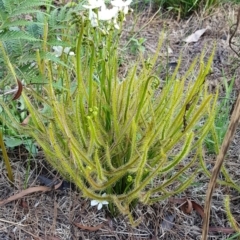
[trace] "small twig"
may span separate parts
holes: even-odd
[[[208,188],[206,196],[204,211],[205,217],[203,223],[202,240],[207,240],[207,237],[209,229],[209,225],[210,213],[211,203],[213,192],[215,188],[216,182],[218,176],[225,157],[232,139],[235,133],[240,117],[240,94],[238,94],[238,97],[236,101],[234,109],[232,113],[230,122],[219,153],[217,157],[215,165],[213,169],[209,184],[208,183]]]

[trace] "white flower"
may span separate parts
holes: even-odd
[[[125,15],[127,14],[129,9],[129,5],[131,4],[132,0],[128,0],[124,1],[120,0],[112,0],[111,3],[112,6],[117,7],[118,7],[118,8],[121,12],[122,10]]]
[[[54,54],[56,57],[60,57],[61,56],[63,51],[63,47],[61,46],[53,46]]]
[[[64,53],[71,55],[69,56],[74,56],[75,55],[74,52],[70,51],[71,47],[65,47],[63,51],[64,51]]]
[[[132,1],[133,0],[128,0],[124,1],[120,0],[112,0],[111,3],[112,6],[121,7],[125,7],[130,5]]]
[[[118,8],[116,7],[114,7],[110,9],[106,8],[106,6],[104,3],[99,10],[97,14],[91,9],[89,9],[89,20],[91,21],[91,25],[94,27],[98,26],[98,21],[100,20],[105,21],[109,21],[118,17]]]
[[[100,11],[98,13],[98,18],[99,20],[108,21],[114,19],[118,17],[118,8],[116,7],[110,8],[112,9],[107,9],[105,5],[103,6],[102,6]]]
[[[107,205],[108,203],[108,202],[104,200],[100,201],[102,200],[91,200],[91,206],[97,206],[97,209],[99,210],[104,206],[102,205]],[[102,197],[106,196],[106,193],[105,193],[101,195],[103,196]]]
[[[97,15],[94,11],[93,13],[93,10],[90,9],[89,12],[89,20],[91,21],[91,25],[94,27],[98,26],[98,22]]]
[[[91,22],[91,26],[95,27],[99,25],[99,21],[113,21],[114,27],[119,30],[119,26],[117,20],[118,16],[118,12],[121,11],[126,15],[128,13],[129,9],[129,5],[131,4],[132,0],[125,0],[127,1],[119,0],[112,0],[111,2],[112,8],[107,8],[105,4],[104,0],[90,0],[88,1],[89,5],[82,5],[86,8],[89,9],[89,19]],[[93,9],[97,9],[96,11]]]
[[[91,10],[94,9],[102,7],[104,4],[105,6],[104,0],[90,0],[88,1],[89,5],[83,5],[83,7]]]
[[[64,51],[65,54],[70,54],[68,55],[73,56],[75,55],[74,52],[70,51],[71,48],[70,47],[66,47],[64,48],[61,46],[53,46],[54,54],[56,57],[60,57]]]

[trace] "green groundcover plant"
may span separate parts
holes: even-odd
[[[46,60],[51,60],[59,64],[64,64],[59,57],[60,49],[64,47],[64,55],[74,41],[75,35],[69,27],[69,22],[72,17],[72,13],[82,9],[82,3],[77,4],[69,3],[59,8],[54,7],[54,1],[50,0],[7,0],[9,1],[0,0],[0,40],[9,60],[13,66],[17,77],[25,85],[34,84],[38,91],[41,91],[41,87],[45,80],[42,74],[42,69],[37,68],[37,62],[44,58]],[[24,133],[20,134],[10,126],[6,126],[7,116],[0,124],[5,144],[7,148],[13,148],[22,145],[28,150],[29,154],[37,154],[37,148],[33,142],[31,137]],[[0,99],[9,99],[14,91],[13,84],[14,84],[11,73],[7,68],[5,64],[6,60],[0,48]],[[19,120],[23,120],[26,116],[26,107],[22,98],[15,100],[11,107],[11,111]],[[64,35],[68,35],[67,42],[64,41]],[[4,112],[0,107],[0,114],[4,116]],[[46,51],[51,48],[52,52]],[[43,39],[43,36],[48,39]],[[35,56],[37,52],[38,57]]]
[[[221,2],[218,0],[145,0],[145,3],[152,3],[157,7],[163,7],[173,11],[180,15],[181,17],[185,17],[190,15],[191,14],[195,11],[197,11],[201,9],[205,11],[206,11],[219,4]]]
[[[123,2],[115,0],[107,6],[101,1],[90,1],[90,4],[83,6],[89,11],[83,10],[77,14],[73,14],[73,20],[69,22],[70,29],[77,28],[76,47],[71,49],[65,45],[61,46],[49,47],[47,43],[48,30],[45,26],[43,41],[45,54],[41,57],[38,50],[36,56],[36,64],[44,83],[40,89],[33,85],[24,87],[21,97],[24,101],[28,114],[24,124],[12,114],[11,107],[12,101],[0,101],[8,120],[6,123],[20,132],[30,135],[43,150],[49,163],[67,179],[75,183],[85,197],[92,199],[92,205],[108,203],[110,212],[114,215],[118,213],[127,214],[132,222],[131,209],[138,201],[148,204],[165,199],[184,190],[191,184],[199,170],[198,159],[202,152],[202,144],[214,121],[217,95],[209,94],[205,82],[205,78],[209,71],[213,55],[205,65],[202,57],[195,60],[185,75],[181,79],[177,78],[178,66],[168,82],[164,84],[154,73],[154,67],[157,61],[163,38],[161,37],[155,55],[145,61],[141,56],[133,66],[128,68],[126,76],[119,74],[118,53],[119,41],[125,17],[129,10],[130,1]],[[7,55],[6,51],[2,50],[9,70],[13,78],[17,81],[18,75]],[[59,61],[43,57],[53,51]],[[191,74],[198,63],[199,73],[196,77]],[[59,31],[58,38],[68,42],[68,35],[61,36]],[[188,178],[180,177],[188,170]],[[161,91],[160,95],[156,98],[156,91]]]
[[[225,96],[221,98],[219,96],[219,103],[216,109],[216,114],[215,123],[208,136],[205,140],[205,142],[207,149],[208,153],[212,154],[213,153],[218,154],[219,152],[220,147],[222,143],[228,127],[230,119],[231,106],[231,102],[233,101],[232,97],[233,93],[233,89],[235,77],[233,77],[229,84],[226,79],[225,77],[223,81],[224,84],[224,88]]]

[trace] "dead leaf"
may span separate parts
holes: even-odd
[[[52,188],[44,186],[38,186],[36,187],[32,187],[21,191],[21,192],[14,195],[10,197],[9,198],[2,201],[0,201],[0,206],[2,206],[6,204],[15,200],[21,199],[23,197],[29,194],[36,192],[46,192],[52,190]],[[56,185],[55,185],[54,189],[56,190],[57,189],[61,186],[62,182],[61,182]]]
[[[83,225],[79,223],[73,222],[73,224],[79,228],[90,231],[96,231],[103,227],[104,225],[104,223],[98,224],[98,225],[94,227],[88,226]]]
[[[185,213],[190,214],[192,212],[193,208],[193,204],[191,203],[194,202],[188,199],[186,199],[186,201],[184,205],[183,204],[182,209]]]
[[[30,113],[22,122],[21,125],[24,126],[28,125],[31,115]]]
[[[22,200],[20,203],[20,206],[25,209],[28,210],[29,208],[28,203],[26,201]]]
[[[163,231],[167,231],[171,230],[174,225],[174,221],[176,216],[176,214],[170,214],[164,217],[162,222],[161,225],[160,225]]]
[[[40,181],[41,185],[48,186],[46,187],[51,187],[55,185],[57,180],[56,179],[54,180],[55,179],[50,179],[48,178],[43,175],[39,175],[37,179]]]
[[[200,37],[209,29],[211,28],[209,26],[203,29],[198,30],[194,33],[189,36],[182,41],[184,41],[188,43],[195,42],[199,41]]]
[[[55,185],[59,182],[57,179],[50,179],[42,175],[39,175],[38,178],[39,182],[40,180],[41,185],[44,185],[48,187],[51,187]],[[62,180],[62,185],[57,189],[59,190],[69,189],[71,188],[71,184],[68,182],[64,180],[63,182]]]
[[[199,205],[199,204],[194,201],[192,201],[193,209],[197,211],[199,215],[203,218],[205,217],[204,211],[203,207]]]
[[[182,204],[181,208],[184,213],[190,213],[192,210],[193,209],[197,211],[203,219],[204,217],[204,211],[202,207],[194,201],[186,198],[184,199],[176,199],[170,198],[170,202],[175,203]]]
[[[12,100],[16,100],[20,97],[22,92],[23,86],[20,80],[17,79],[18,85],[18,89],[14,96]]]
[[[186,199],[188,198],[182,199],[177,199],[169,198],[170,202],[174,203],[183,204],[181,207],[181,208],[184,213],[188,213],[188,212],[190,209],[191,208],[195,210],[202,218],[203,220],[205,216],[203,207],[194,201],[192,200]],[[209,227],[209,231],[212,232],[220,232],[229,234],[232,233],[236,232],[233,228],[223,227],[219,227],[211,226],[213,227]],[[189,214],[191,212],[190,210]]]

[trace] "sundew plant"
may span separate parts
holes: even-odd
[[[214,121],[214,110],[216,102],[216,96],[208,93],[205,78],[210,69],[212,56],[205,65],[202,57],[194,62],[186,73],[181,79],[177,79],[178,66],[165,85],[154,73],[154,69],[163,40],[161,36],[155,55],[145,61],[142,56],[126,70],[126,75],[120,74],[118,51],[120,38],[125,22],[126,16],[131,10],[129,6],[131,1],[114,0],[107,4],[100,0],[96,1],[92,0],[77,12],[73,11],[72,18],[67,24],[73,33],[76,33],[75,47],[67,46],[69,34],[61,34],[60,30],[55,34],[63,43],[59,46],[52,47],[48,45],[48,30],[45,26],[44,37],[45,54],[40,55],[37,51],[36,60],[37,67],[45,80],[40,92],[33,86],[24,88],[21,96],[27,109],[29,121],[22,124],[9,111],[10,102],[0,102],[9,118],[10,125],[19,131],[30,135],[44,151],[47,160],[65,178],[75,183],[84,196],[91,199],[91,205],[98,205],[99,210],[107,202],[112,216],[118,213],[127,214],[132,222],[131,209],[138,201],[149,204],[165,199],[184,190],[191,184],[199,170],[198,159],[202,152],[202,143]],[[14,79],[18,77],[11,62],[7,61],[8,67]],[[199,72],[198,76],[192,76],[193,70],[200,61]],[[60,60],[43,58],[50,53]],[[182,177],[187,170],[188,178]],[[44,20],[48,23],[48,14]],[[157,98],[156,91],[161,91]]]

